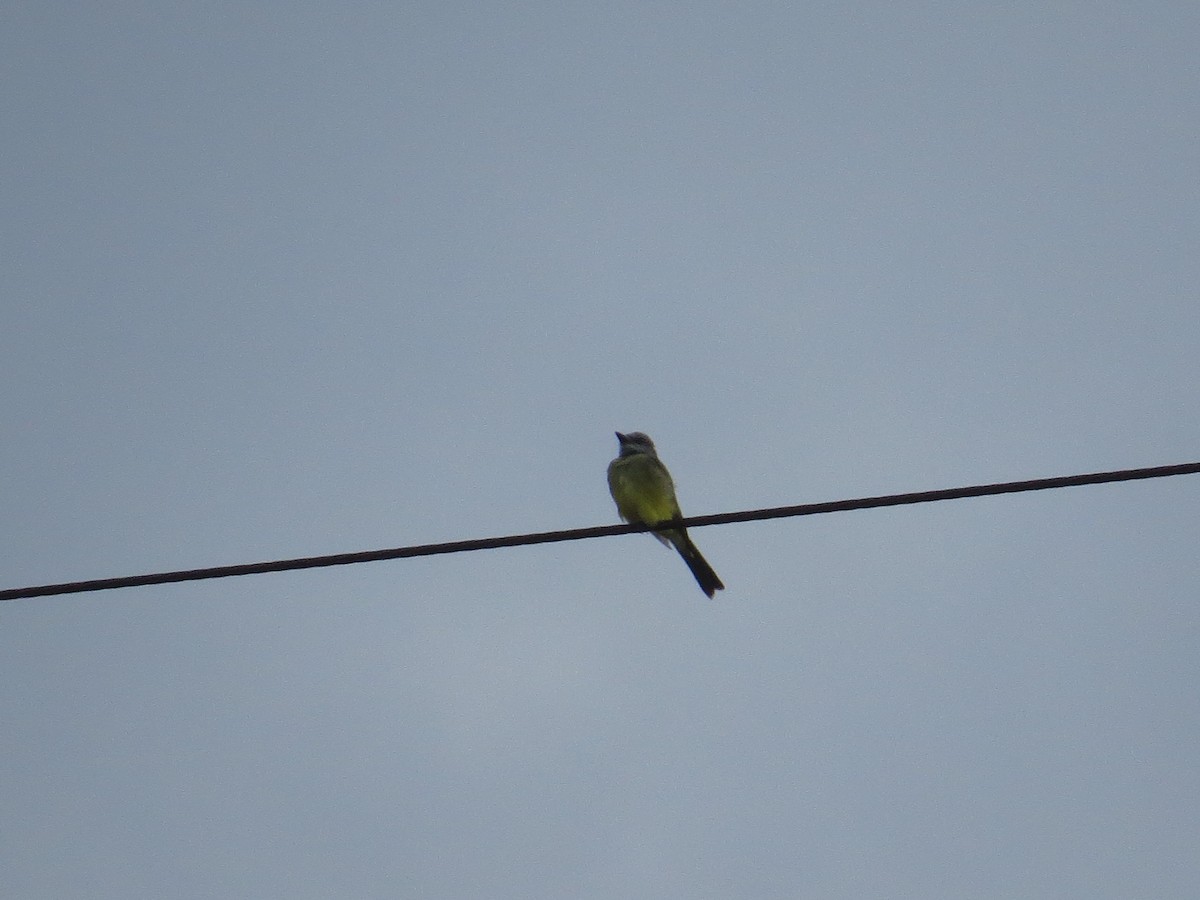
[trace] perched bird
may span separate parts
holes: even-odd
[[[609,464],[607,472],[610,491],[624,522],[652,525],[682,518],[672,479],[666,467],[658,458],[653,442],[646,434],[639,432],[626,434],[615,432],[619,443],[619,456]],[[725,586],[693,543],[684,528],[671,528],[651,533],[666,545],[674,545],[703,591],[710,598]]]

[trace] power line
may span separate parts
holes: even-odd
[[[357,563],[586,539],[654,530],[649,526],[621,524],[411,546],[397,548],[148,574],[0,590],[0,601],[274,572],[345,565]],[[1200,462],[1175,465],[1122,470],[842,500],[684,518],[671,524],[676,526],[697,527],[977,497],[1174,476],[1200,473]]]

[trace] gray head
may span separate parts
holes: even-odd
[[[655,447],[650,437],[644,433],[640,432],[625,433],[615,432],[616,436],[619,442],[621,457],[637,454],[646,454],[657,458]]]

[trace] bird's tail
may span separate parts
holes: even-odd
[[[672,542],[704,592],[709,598],[713,597],[716,591],[724,589],[724,585],[715,572],[696,547],[686,532],[682,532],[673,537]]]

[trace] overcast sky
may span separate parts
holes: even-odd
[[[100,3],[8,2],[0,16],[0,284],[2,588],[616,522],[604,475],[619,430],[652,434],[689,515],[1200,459],[1200,66],[1200,7],[1194,3]],[[1157,898],[1200,897],[1200,475],[1163,480],[698,529],[692,535],[728,587],[709,602],[677,557],[642,535],[0,604],[0,896],[16,898],[535,898]]]

